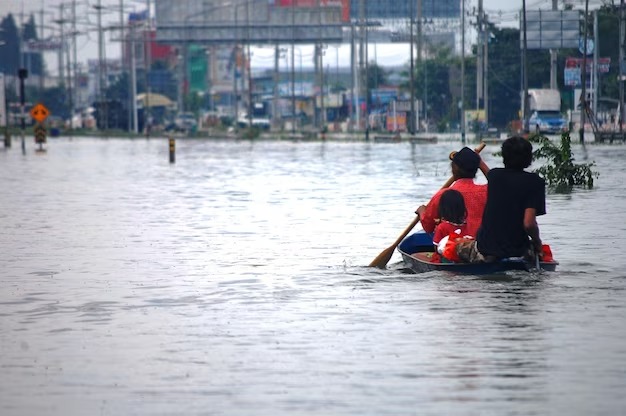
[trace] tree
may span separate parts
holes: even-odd
[[[458,118],[457,103],[460,92],[460,82],[458,87],[450,75],[456,73],[456,67],[460,66],[458,59],[454,58],[450,49],[446,48],[435,49],[431,45],[430,54],[435,56],[423,60],[420,64],[415,65],[414,84],[414,94],[415,98],[423,101],[428,106],[427,113],[429,120],[444,123],[454,118]],[[410,93],[410,73],[408,68],[400,74],[406,79],[400,85],[400,89]]]
[[[424,101],[423,105],[426,105],[427,114],[428,118],[435,122],[442,121],[447,121],[450,114],[450,107],[454,106],[452,97],[450,93],[450,69],[455,63],[450,50],[446,48],[440,48],[435,51],[433,58],[423,60],[421,64],[416,66],[415,84],[416,88],[416,97]]]
[[[26,97],[36,98],[37,101],[44,103],[49,110],[51,114],[67,119],[70,113],[69,105],[66,98],[67,95],[64,89],[58,87],[46,88],[41,91],[37,88],[31,87],[26,90]]]
[[[383,68],[373,61],[368,63],[367,78],[367,85],[370,90],[378,88],[383,85],[387,84],[388,71]]]
[[[598,11],[599,54],[600,57],[609,57],[611,60],[610,70],[608,74],[601,74],[601,79],[599,96],[604,97],[619,97],[619,84],[617,79],[619,75],[619,6],[615,5],[603,5]]]
[[[40,52],[25,52],[23,55],[24,62],[25,62],[30,73],[34,75],[44,75],[44,61]],[[23,28],[23,42],[27,42],[31,40],[38,40],[37,30],[34,18],[32,14],[29,19]]]
[[[13,15],[9,13],[0,23],[0,41],[4,43],[0,48],[0,72],[7,74],[16,76],[20,65],[20,54],[19,33]]]
[[[521,64],[520,33],[518,29],[506,28],[499,29],[493,26],[488,29],[492,35],[489,45],[489,69],[488,73],[489,105],[489,123],[495,126],[502,127],[507,125],[510,121],[518,118],[518,113],[521,107]],[[475,87],[473,91],[475,97]]]

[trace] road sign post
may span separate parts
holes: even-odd
[[[37,123],[34,127],[35,143],[39,145],[39,151],[43,151],[43,144],[46,143],[46,139],[47,131],[43,123],[50,114],[49,110],[43,104],[39,103],[34,106],[30,109],[30,114],[33,119],[37,121]]]
[[[40,145],[39,146],[39,151],[43,151],[43,144],[47,141],[46,137],[47,135],[47,131],[44,125],[40,123],[37,123],[34,128],[35,143]]]

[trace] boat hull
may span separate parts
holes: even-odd
[[[398,248],[398,252],[402,255],[403,261],[407,268],[416,273],[423,273],[433,271],[444,271],[462,274],[470,274],[475,275],[496,273],[513,270],[529,271],[535,268],[535,265],[527,262],[521,258],[504,259],[493,263],[477,263],[473,264],[467,263],[437,263],[428,261],[433,252],[421,252],[409,254]],[[540,262],[540,268],[545,271],[555,271],[559,262],[554,261],[550,262]]]

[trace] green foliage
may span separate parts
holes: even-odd
[[[0,42],[4,42],[0,49],[0,72],[11,75],[16,75],[21,61],[20,56],[19,33],[15,20],[12,14],[9,14],[0,21]]]
[[[618,80],[619,64],[619,47],[616,46],[619,39],[619,4],[604,4],[598,10],[598,30],[600,38],[599,45],[599,56],[604,57],[609,57],[611,61],[610,70],[609,74],[603,74],[602,81],[599,85],[599,97],[611,97],[615,98],[619,96],[619,84]]]
[[[255,127],[251,127],[253,128],[248,128],[244,129],[241,133],[241,138],[243,139],[250,140],[255,139],[259,137],[261,132],[260,129],[259,129]]]
[[[594,184],[594,179],[600,175],[592,170],[595,162],[579,164],[575,164],[571,149],[571,141],[569,132],[563,132],[561,136],[560,144],[555,144],[546,137],[541,135],[530,135],[529,140],[536,145],[533,154],[533,159],[545,159],[549,162],[535,171],[537,173],[544,178],[549,189],[556,193],[570,193],[574,187],[580,187],[584,189],[592,189]]]
[[[65,118],[69,117],[70,111],[66,91],[62,88],[58,86],[48,88],[41,90],[37,87],[26,87],[26,97],[34,102],[39,102],[44,103],[52,115]]]
[[[24,62],[26,62],[29,69],[31,75],[44,75],[44,62],[42,54],[37,52],[25,52],[23,55]],[[24,24],[22,32],[23,40],[25,42],[32,40],[38,40],[37,29],[34,17],[35,16],[31,15],[28,21]]]
[[[193,114],[198,114],[201,108],[203,100],[201,95],[197,92],[190,92],[184,96],[184,105],[186,110],[195,113]]]
[[[437,122],[437,130],[439,133],[443,133],[447,130],[448,126],[448,121],[445,117]]]
[[[388,71],[383,68],[373,61],[368,63],[367,76],[367,85],[369,89],[375,89],[387,84],[388,80]]]
[[[21,45],[20,36],[21,34],[23,43],[29,40],[37,40],[37,29],[34,18],[32,14],[26,23],[19,29],[14,17],[11,13],[0,20],[0,53],[0,72],[10,75],[16,75],[19,67],[23,64],[29,68],[29,75],[38,75],[43,74],[45,70],[43,58],[41,53],[28,53],[20,54]]]

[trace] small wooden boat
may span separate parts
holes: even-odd
[[[520,270],[529,271],[535,269],[536,265],[528,262],[519,257],[503,259],[492,263],[477,263],[473,264],[467,263],[447,263],[431,262],[433,251],[421,251],[411,254],[405,252],[399,247],[398,251],[402,256],[405,266],[415,273],[422,273],[432,271],[445,271],[463,274],[471,274],[475,275],[497,273],[512,270]],[[555,260],[548,262],[540,262],[539,264],[541,269],[547,271],[555,271],[556,267],[559,263]]]
[[[402,139],[400,135],[398,134],[394,134],[392,135],[375,135],[374,138],[374,142],[379,143],[400,143]]]
[[[438,142],[438,140],[437,136],[411,136],[409,139],[410,143],[414,145],[416,144],[433,143],[433,144]]]

